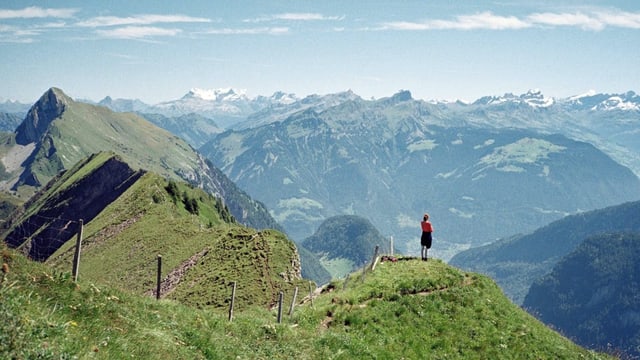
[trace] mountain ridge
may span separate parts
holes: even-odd
[[[186,181],[224,199],[238,221],[259,229],[271,228],[280,229],[279,225],[272,219],[264,205],[252,199],[191,146],[178,137],[133,113],[116,113],[107,108],[75,101],[56,88],[51,88],[34,104],[23,122],[15,132],[15,144],[9,141],[4,145],[2,162],[17,164],[3,182],[11,185],[15,193],[29,195],[45,184],[60,171],[72,167],[77,162],[93,153],[111,150],[123,156],[133,168],[150,170],[169,178]],[[21,146],[25,148],[21,153],[22,158],[9,161],[8,156],[13,150]]]
[[[215,296],[211,296],[212,289],[224,289],[232,279],[245,288],[256,288],[255,292],[242,294],[243,307],[251,305],[269,306],[273,304],[280,290],[289,289],[296,285],[307,284],[301,277],[300,261],[294,244],[281,233],[274,230],[260,231],[242,226],[236,222],[220,199],[182,182],[165,179],[154,173],[141,170],[135,171],[116,153],[98,153],[77,164],[55,178],[13,215],[4,238],[6,244],[19,250],[34,260],[44,262],[62,271],[70,269],[73,263],[76,236],[82,228],[82,257],[81,276],[87,280],[104,282],[116,287],[142,295],[154,288],[149,280],[154,278],[155,267],[149,265],[149,256],[164,255],[165,279],[161,296],[197,306],[223,307],[226,300],[224,293],[216,291]]]
[[[640,355],[638,332],[640,328],[637,315],[640,304],[638,300],[638,285],[636,278],[640,271],[640,266],[637,260],[640,256],[640,231],[634,232],[614,232],[595,235],[588,237],[571,252],[556,263],[551,272],[533,283],[523,302],[523,307],[542,321],[565,334],[583,346],[594,349],[604,349],[611,347],[621,350],[624,355],[620,358],[633,358]]]

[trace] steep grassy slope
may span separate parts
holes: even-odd
[[[380,264],[363,279],[356,273],[347,284],[335,283],[311,302],[297,307],[292,316],[285,316],[282,324],[277,324],[274,311],[258,308],[237,312],[233,322],[228,322],[226,312],[196,309],[171,301],[139,297],[82,279],[77,286],[70,281],[67,273],[53,272],[43,264],[33,263],[10,251],[2,250],[3,260],[10,267],[0,286],[0,310],[4,323],[0,330],[0,358],[77,358],[212,359],[261,358],[280,359],[349,359],[392,358],[421,359],[425,358],[476,359],[520,358],[525,359],[605,359],[610,357],[582,349],[535,320],[505,298],[495,284],[486,277],[461,272],[438,261],[403,261]],[[287,292],[287,305],[291,298]]]
[[[25,203],[23,208],[13,214],[8,223],[9,230],[3,240],[12,247],[19,247],[33,259],[45,260],[66,241],[77,232],[80,219],[90,221],[106,206],[142,176],[143,171],[134,171],[118,157],[111,153],[100,153],[82,161],[69,171],[61,174],[47,185],[44,189]]]
[[[278,231],[256,231],[236,223],[221,200],[187,184],[167,180],[155,173],[134,171],[114,153],[100,153],[79,163],[75,167],[54,179],[40,194],[25,204],[23,211],[12,220],[12,226],[4,240],[8,245],[18,248],[33,259],[46,260],[53,266],[67,271],[71,269],[76,235],[79,228],[79,219],[84,219],[81,276],[140,294],[155,289],[157,254],[163,255],[163,296],[199,306],[223,306],[228,296],[228,287],[234,280],[239,284],[239,308],[255,304],[266,306],[273,304],[280,290],[286,290],[301,282],[299,258],[294,244]]]
[[[137,169],[142,168],[169,177],[176,177],[176,171],[195,172],[199,165],[197,154],[182,140],[134,114],[128,113],[115,113],[106,108],[75,101],[64,94],[60,89],[52,88],[37,103],[16,132],[17,143],[39,142],[40,144],[31,158],[28,168],[30,175],[24,175],[25,180],[30,177],[37,180],[39,185],[43,185],[61,170],[70,168],[89,154],[105,151],[113,151],[121,155],[133,167]],[[49,103],[57,103],[55,107]],[[35,121],[37,125],[29,125]],[[44,104],[46,98],[48,102]]]
[[[552,272],[535,282],[531,287],[522,305],[538,318],[562,332],[584,346],[591,348],[604,349],[609,347],[617,349],[630,358],[638,358],[640,354],[640,284],[638,280],[640,273],[640,232],[597,235],[587,239],[572,252],[557,263]]]

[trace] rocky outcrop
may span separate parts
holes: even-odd
[[[45,92],[42,96],[32,107],[27,114],[24,121],[20,124],[16,130],[16,140],[17,144],[24,145],[39,141],[41,137],[47,130],[51,122],[58,117],[64,112],[66,106],[70,100],[60,89],[52,88]]]

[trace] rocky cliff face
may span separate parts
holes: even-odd
[[[29,111],[25,119],[16,130],[16,142],[21,145],[25,145],[31,143],[39,141],[41,136],[45,133],[52,121],[63,113],[66,105],[70,100],[60,89],[52,88],[45,92]]]
[[[135,171],[119,158],[113,157],[84,177],[67,188],[54,192],[42,192],[48,194],[45,199],[43,195],[37,196],[26,204],[25,208],[34,202],[41,202],[40,210],[30,215],[16,227],[11,230],[5,238],[5,242],[12,247],[18,247],[24,244],[23,250],[34,260],[44,261],[63,244],[77,233],[80,218],[88,222],[100,213],[104,208],[126,191],[145,171]]]

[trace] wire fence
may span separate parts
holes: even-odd
[[[75,236],[76,239],[71,274],[74,282],[78,282],[81,261],[84,221],[80,219],[66,219],[62,217],[49,217],[35,214],[30,216],[13,229],[5,240],[11,247],[19,247],[24,254],[35,260],[42,261],[47,259],[61,246]],[[162,255],[157,255],[156,266],[156,286],[153,294],[158,301],[162,298],[162,282],[167,279],[162,279],[162,265],[163,259]],[[379,246],[375,246],[371,262],[364,266],[360,275],[360,281],[363,283],[368,273],[374,271],[380,257]],[[237,281],[231,283],[228,320],[233,321],[236,299]],[[279,291],[277,306],[277,322],[282,323],[285,297],[284,291]],[[288,309],[288,316],[293,316],[300,287],[295,286]],[[312,307],[315,296],[320,295],[309,281],[309,294],[301,300],[300,304],[311,302]],[[343,283],[343,290],[354,280],[348,274]]]

